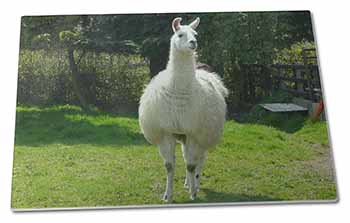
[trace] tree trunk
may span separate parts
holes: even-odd
[[[149,56],[150,64],[150,74],[151,78],[158,74],[158,73],[166,68],[169,56],[169,49],[168,42],[165,42],[158,46],[158,52]]]
[[[158,74],[158,73],[166,68],[167,61],[167,57],[166,57],[155,56],[150,58],[150,72],[151,78]]]
[[[92,111],[90,109],[90,106],[83,92],[82,91],[81,87],[79,84],[79,76],[78,67],[75,61],[74,56],[74,50],[72,49],[68,49],[68,54],[69,64],[72,75],[72,82],[74,91],[78,97],[78,99],[84,111],[88,112]]]

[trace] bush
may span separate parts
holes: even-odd
[[[302,53],[303,49],[308,49],[315,48],[315,44],[316,43],[303,40],[304,41],[301,41],[291,45],[290,48],[286,48],[278,51],[276,51],[276,55],[274,61],[275,64],[302,64],[304,63]]]
[[[80,84],[84,87],[84,92],[89,102],[96,106],[101,110],[117,112],[137,112],[138,102],[145,84],[149,81],[149,72],[148,65],[140,56],[134,55],[124,55],[101,53],[86,53],[79,66],[79,76]],[[71,76],[67,56],[67,52],[63,50],[21,50],[20,57],[18,81],[18,104],[27,105],[35,105],[72,104],[80,104],[73,90]]]

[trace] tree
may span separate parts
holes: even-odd
[[[201,17],[201,24],[197,30],[199,46],[198,53],[199,61],[209,65],[228,82],[232,84],[232,92],[238,93],[236,88],[240,89],[239,95],[233,95],[232,101],[239,102],[255,97],[255,91],[259,86],[259,81],[265,80],[261,72],[247,72],[242,65],[253,64],[267,65],[272,64],[276,54],[284,48],[288,48],[294,43],[304,40],[311,42],[313,41],[310,16],[309,12],[302,11],[298,12],[255,12],[221,13],[165,14],[111,15],[62,16],[23,17],[22,24],[21,48],[34,49],[62,47],[67,51],[67,59],[72,77],[73,88],[83,108],[88,110],[91,103],[86,98],[80,78],[80,64],[87,54],[104,52],[109,53],[132,54],[136,53],[149,60],[150,76],[152,77],[165,68],[168,60],[169,42],[172,34],[171,23],[175,17],[183,17],[183,23],[187,24],[197,17]]]
[[[195,18],[196,14],[158,14],[152,15],[143,15],[141,21],[142,19],[143,26],[140,33],[142,41],[141,44],[141,54],[145,57],[149,59],[150,63],[150,72],[152,77],[159,73],[161,70],[165,69],[168,60],[169,54],[170,43],[170,39],[173,33],[171,26],[172,20],[177,17],[182,17],[184,22],[185,23],[190,21]]]
[[[119,17],[93,16],[48,16],[46,17],[24,17],[22,23],[22,28],[23,35],[21,35],[23,43],[22,48],[36,49],[41,48],[47,48],[64,47],[67,52],[67,56],[72,77],[72,82],[74,91],[78,98],[83,109],[87,111],[91,111],[91,105],[87,98],[82,85],[79,65],[86,52],[90,51],[97,52],[130,53],[138,53],[139,47],[133,41],[125,39],[121,40],[124,37],[111,32],[113,29],[110,24],[117,24]]]

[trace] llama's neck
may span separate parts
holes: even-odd
[[[184,52],[180,52],[172,48],[170,50],[169,61],[167,66],[167,70],[170,71],[171,75],[170,80],[170,84],[173,89],[179,91],[187,91],[191,89],[191,86],[195,77],[195,58],[193,53]]]

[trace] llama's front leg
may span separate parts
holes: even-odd
[[[191,194],[190,199],[193,200],[196,198],[197,194],[197,192],[195,182],[195,171],[196,165],[194,164],[187,164],[186,169],[187,169],[186,174],[188,177],[188,181],[190,193]]]
[[[204,153],[200,158],[197,166],[195,172],[195,185],[197,192],[200,190],[200,182],[202,171],[204,164],[204,162],[206,157],[206,153]],[[189,175],[186,173],[184,185],[184,188],[189,188]]]
[[[189,188],[189,181],[188,177],[189,178],[186,170],[185,182],[184,183],[184,188],[187,188],[185,189]]]
[[[206,157],[206,152],[204,152],[200,157],[198,164],[196,167],[195,174],[195,187],[197,192],[199,192],[200,188],[200,184],[201,176],[204,164]],[[184,188],[189,188],[189,176],[186,172],[185,182],[184,183]]]
[[[193,143],[189,140],[187,141],[189,141],[184,148],[184,154],[186,165],[186,176],[188,183],[190,191],[191,196],[189,197],[193,200],[196,198],[197,194],[195,179],[195,171],[199,161],[199,154],[198,147]]]
[[[198,164],[195,171],[195,186],[198,193],[200,189],[200,181],[203,168],[207,153],[208,152],[204,151],[203,152],[200,156]]]
[[[184,185],[184,188],[188,189],[189,187],[189,181],[188,177],[189,178],[186,170]],[[182,147],[182,152],[184,160],[186,160],[185,153],[186,146],[187,145],[183,144],[182,145],[181,149]]]
[[[164,160],[164,164],[167,172],[167,180],[166,189],[163,198],[164,201],[168,202],[172,202],[173,186],[173,181],[175,169],[175,146],[176,142],[174,138],[169,136],[170,137],[165,137],[159,145],[160,153],[161,155]]]

